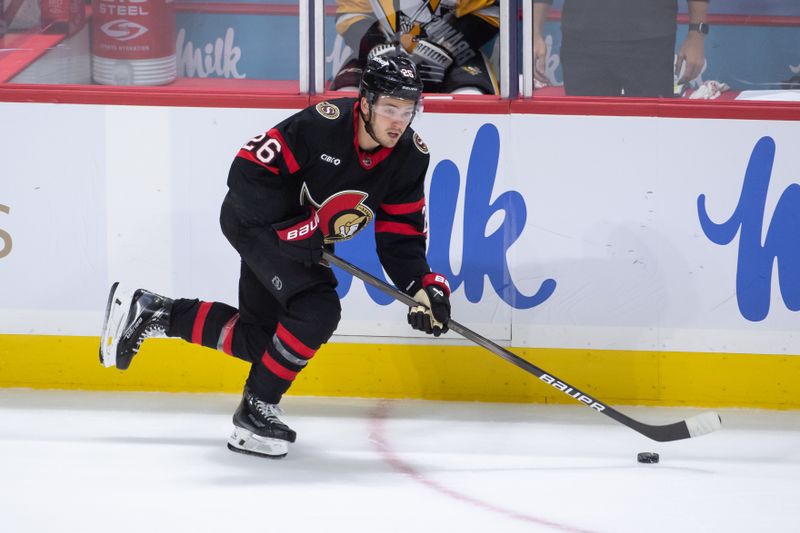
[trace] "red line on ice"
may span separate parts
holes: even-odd
[[[384,461],[397,471],[406,475],[415,481],[434,491],[464,503],[492,512],[500,514],[508,518],[541,525],[562,531],[573,533],[597,533],[592,531],[561,524],[501,507],[459,492],[427,477],[421,472],[397,456],[386,437],[384,429],[384,421],[387,415],[388,407],[388,401],[380,401],[370,416],[370,440]]]

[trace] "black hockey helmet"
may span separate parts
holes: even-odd
[[[359,95],[367,98],[368,103],[373,104],[379,94],[408,100],[418,103],[424,86],[421,81],[415,65],[406,55],[379,55],[369,59],[363,71],[360,82]]]

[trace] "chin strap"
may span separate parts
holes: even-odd
[[[365,130],[372,139],[382,147],[382,143],[377,139],[375,135],[371,124],[372,112],[372,107],[373,103],[371,102],[369,97],[367,97],[369,108],[369,116],[365,116],[361,109],[361,107],[359,104],[359,114],[361,118],[364,123]]]
[[[369,119],[365,117],[362,112],[361,115],[363,121],[364,119],[364,124],[365,130],[368,134],[379,146],[383,147],[382,143],[378,139],[375,135],[373,129],[371,125],[371,109],[370,111],[370,115]]]

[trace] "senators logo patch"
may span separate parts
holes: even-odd
[[[338,107],[334,105],[327,102],[321,102],[316,105],[316,110],[324,117],[328,119],[333,120],[340,116],[340,111]]]
[[[429,150],[427,146],[422,140],[416,132],[414,132],[413,138],[415,146],[424,154],[428,154]]]
[[[369,195],[361,191],[350,190],[340,192],[326,199],[320,204],[313,199],[305,182],[301,189],[301,203],[313,205],[317,210],[320,223],[319,227],[325,236],[324,243],[333,243],[350,239],[367,226],[374,219],[374,214],[370,208],[363,203]]]

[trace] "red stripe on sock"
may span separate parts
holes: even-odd
[[[276,331],[277,336],[283,343],[287,345],[296,353],[304,359],[311,359],[317,351],[307,346],[300,341],[284,327],[279,322]]]
[[[233,331],[235,326],[239,319],[240,315],[237,313],[224,325],[221,336],[222,340],[220,348],[221,348],[223,352],[229,355],[233,355],[232,352],[232,345]]]
[[[194,322],[192,332],[192,338],[191,342],[193,343],[202,345],[202,340],[203,328],[208,314],[212,305],[210,302],[201,302],[196,316]]]
[[[290,370],[283,366],[274,359],[272,357],[266,350],[262,357],[262,362],[268,370],[280,378],[289,381],[293,381],[298,373]]]

